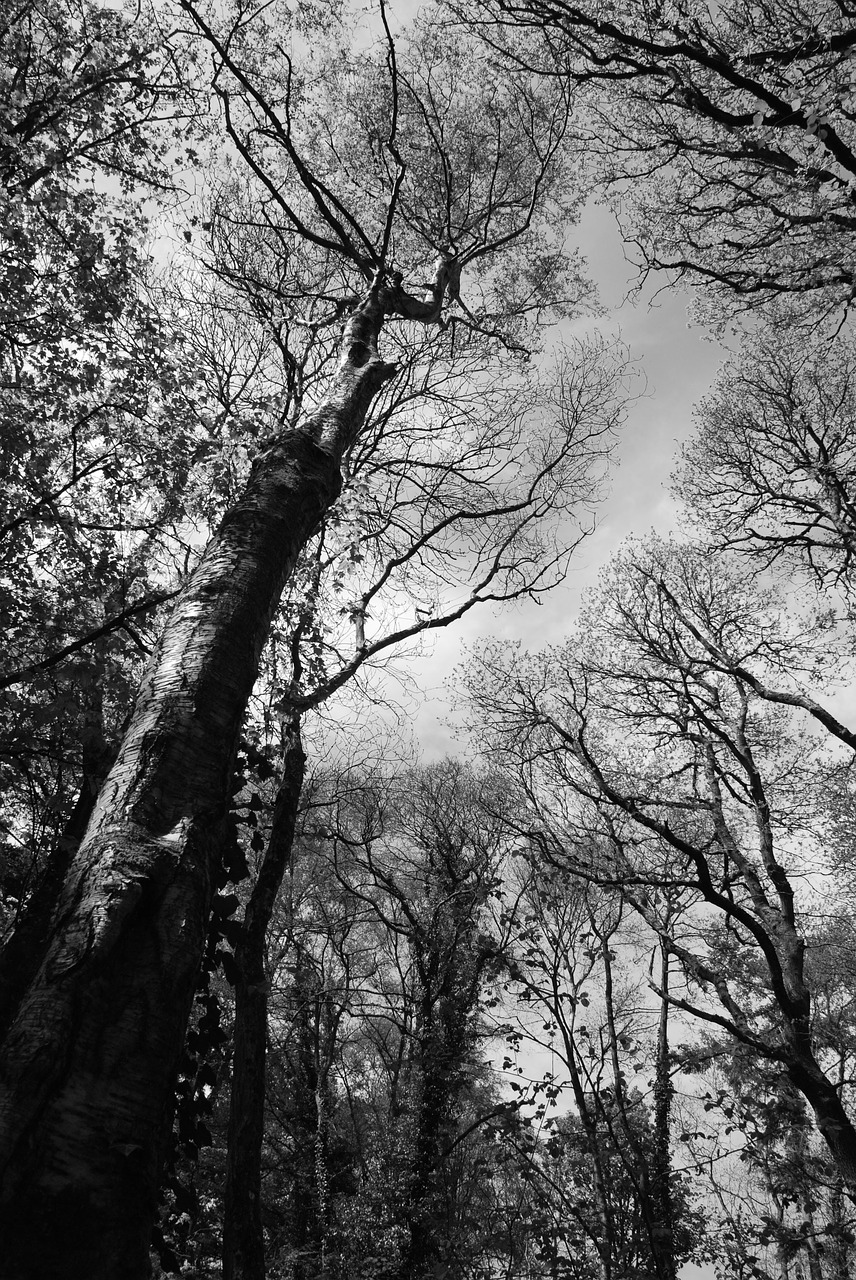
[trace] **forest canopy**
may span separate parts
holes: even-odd
[[[856,1265],[853,682],[856,525],[856,351],[852,326],[856,11],[849,6],[499,0],[372,3],[40,0],[5,6],[0,23],[0,443],[0,781],[0,1280],[134,1280],[171,1275],[230,1280],[678,1280],[678,1276],[846,1280]],[[607,561],[558,642],[529,650],[513,640],[520,606],[563,599],[607,498],[640,372],[602,307],[584,255],[586,225],[617,223],[629,262],[724,347],[720,370],[662,471],[677,513],[670,529],[641,529]],[[424,696],[416,656],[476,615],[484,638],[466,652],[450,692],[463,729],[442,758],[425,756],[408,723]]]

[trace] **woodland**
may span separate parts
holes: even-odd
[[[2,0],[0,7],[0,1032],[0,1280],[701,1280],[848,1280],[856,1271],[856,708],[851,691],[856,648],[856,8],[851,0],[368,0]],[[452,693],[466,730],[443,759],[422,759],[396,709],[395,679],[415,685],[411,657],[468,616],[559,592],[597,516],[636,381],[632,354],[595,324],[600,306],[575,234],[592,206],[616,221],[640,282],[689,291],[693,322],[727,345],[674,469],[679,533],[630,539],[604,568],[559,644],[528,650],[501,637],[464,656]]]

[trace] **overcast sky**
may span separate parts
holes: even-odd
[[[655,288],[649,285],[641,297],[626,298],[634,276],[612,216],[603,207],[591,206],[581,220],[578,240],[608,314],[596,327],[619,335],[642,370],[648,387],[644,396],[631,405],[609,476],[606,500],[599,506],[597,530],[577,550],[567,582],[544,598],[543,604],[507,607],[501,613],[487,607],[476,609],[435,639],[430,656],[417,660],[410,672],[425,697],[411,723],[418,747],[427,760],[458,749],[449,731],[450,706],[445,682],[466,648],[487,635],[520,642],[532,650],[562,640],[572,624],[582,594],[626,537],[655,531],[666,535],[675,528],[677,509],[668,489],[678,444],[690,431],[693,406],[707,392],[726,353],[700,326],[688,323],[689,294],[675,290],[660,292],[652,302]]]
[[[488,608],[476,609],[436,638],[431,656],[417,661],[411,670],[425,697],[410,725],[417,746],[426,760],[461,750],[448,725],[454,718],[446,683],[465,646],[473,647],[481,637],[500,637],[534,649],[561,640],[571,627],[581,596],[625,538],[653,530],[665,535],[676,529],[678,509],[668,490],[679,443],[691,429],[693,407],[709,388],[727,352],[699,326],[688,323],[689,294],[671,290],[659,294],[652,306],[655,287],[648,287],[640,298],[626,299],[635,272],[625,259],[623,244],[611,215],[601,207],[591,206],[581,220],[579,242],[608,315],[597,326],[620,335],[634,360],[639,362],[647,384],[646,394],[630,406],[607,486],[608,496],[599,509],[597,529],[576,552],[567,582],[544,598],[542,605],[529,604],[496,612]],[[714,1280],[713,1266],[684,1265],[680,1280]]]

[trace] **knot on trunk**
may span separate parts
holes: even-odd
[[[348,362],[353,366],[357,368],[363,367],[373,356],[374,352],[370,346],[364,342],[355,342],[350,346],[347,356]]]

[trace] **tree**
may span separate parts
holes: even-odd
[[[264,855],[257,871],[234,951],[235,1022],[225,1194],[223,1257],[225,1277],[264,1275],[264,1241],[261,1219],[260,1159],[263,1136],[268,983],[264,963],[268,927],[287,861],[290,856],[305,768],[305,758],[297,719],[287,727],[282,771],[271,818],[271,828]]]
[[[507,32],[521,28],[528,38],[525,54],[510,53],[548,75],[560,75],[579,88],[581,146],[592,159],[603,190],[610,192],[627,240],[638,249],[643,270],[664,270],[705,284],[727,311],[746,310],[782,298],[795,300],[813,316],[848,310],[854,283],[850,264],[854,219],[852,185],[856,170],[852,79],[853,13],[849,4],[730,4],[716,9],[683,0],[656,6],[629,3],[610,11],[562,0],[484,0],[480,19],[486,37],[500,53]]]
[[[830,1075],[830,1058],[813,1020],[813,993],[805,956],[813,903],[798,879],[819,854],[817,816],[827,776],[823,760],[811,758],[804,735],[813,721],[851,748],[853,736],[822,705],[801,691],[794,672],[809,671],[815,676],[836,659],[824,634],[789,633],[771,593],[761,594],[751,576],[741,577],[709,552],[653,544],[618,560],[572,649],[523,661],[492,653],[472,676],[480,715],[491,720],[494,747],[514,762],[533,805],[529,836],[544,855],[588,878],[617,887],[681,963],[693,990],[710,992],[716,1003],[670,994],[670,1004],[721,1028],[760,1060],[780,1064],[794,1089],[806,1099],[851,1198],[856,1194],[856,1136],[847,1098]]]
[[[479,806],[494,799],[489,782],[450,762],[440,767],[367,777],[358,770],[312,780],[294,857],[272,919],[265,970],[270,987],[270,1074],[264,1150],[263,1217],[266,1225],[268,1266],[290,1266],[301,1276],[399,1274],[423,1265],[409,1242],[418,1228],[427,1240],[426,1249],[461,1274],[482,1275],[486,1256],[503,1258],[509,1247],[486,1211],[488,1203],[513,1214],[513,1176],[494,1181],[492,1172],[502,1149],[502,1131],[515,1107],[499,1097],[493,1075],[479,1062],[482,1002],[489,991],[499,943],[489,935],[497,872],[490,855],[498,833],[496,818]],[[456,875],[471,869],[450,893],[447,860]],[[429,1168],[418,1156],[428,1143],[433,1152]],[[421,1174],[431,1196],[418,1187]]]
[[[639,941],[628,933],[621,898],[554,868],[526,859],[517,934],[509,965],[510,987],[519,1027],[512,1025],[505,1067],[511,1067],[522,1044],[529,1042],[550,1055],[551,1064],[535,1114],[546,1137],[546,1150],[536,1142],[531,1151],[532,1178],[549,1208],[540,1229],[541,1248],[571,1275],[619,1276],[634,1267],[669,1280],[687,1249],[689,1238],[674,1208],[676,1185],[672,1174],[669,1106],[671,1078],[667,1032],[663,1017],[646,1008],[639,990],[617,976],[632,967]],[[554,1109],[566,1090],[573,1100],[572,1123],[567,1127]],[[654,1056],[649,1098],[641,1092],[643,1062]],[[574,1164],[573,1176],[552,1160],[561,1153]]]
[[[852,342],[842,334],[832,344],[823,332],[809,341],[764,330],[746,342],[739,355],[726,363],[710,395],[699,406],[695,435],[685,447],[678,475],[678,491],[697,521],[702,536],[763,566],[806,571],[831,601],[836,587],[850,597],[856,519],[853,489],[855,464],[853,435],[854,357]]]
[[[4,488],[0,524],[5,568],[0,603],[7,644],[0,681],[4,694],[2,760],[11,906],[17,919],[27,905],[27,918],[0,967],[0,1024],[6,1027],[33,969],[58,889],[110,760],[113,722],[124,715],[149,615],[169,597],[136,535],[146,519],[153,539],[174,499],[173,467],[162,429],[169,404],[177,449],[184,425],[176,408],[175,359],[161,321],[142,293],[144,217],[128,189],[137,182],[148,191],[168,187],[163,157],[167,127],[192,128],[193,86],[174,79],[184,60],[179,40],[167,51],[161,26],[92,5],[59,2],[10,10],[0,38],[3,79],[3,228],[0,249],[0,379],[3,389]],[[139,467],[139,493],[131,499],[118,478],[117,456],[124,452]]]
[[[388,1121],[406,1137],[398,1213],[399,1257],[392,1273],[403,1280],[420,1280],[438,1270],[461,1272],[478,1248],[471,1239],[475,1221],[462,1203],[456,1163],[460,1144],[472,1132],[505,1110],[502,1105],[472,1119],[466,1113],[471,1077],[477,1065],[481,999],[502,966],[503,940],[494,931],[490,910],[505,853],[504,801],[489,776],[480,776],[451,760],[370,789],[360,805],[360,797],[343,807],[343,821],[334,834],[340,874],[350,893],[370,906],[386,929],[399,936],[406,953],[402,1062]],[[469,1226],[461,1232],[462,1216]]]
[[[560,302],[565,258],[552,235],[561,183],[558,150],[566,117],[564,97],[517,79],[501,80],[502,116],[495,109],[497,82],[474,76],[468,80],[465,110],[502,127],[504,149],[459,155],[427,129],[412,153],[402,153],[405,100],[416,129],[421,118],[418,93],[406,91],[388,28],[376,66],[387,89],[373,134],[356,114],[338,116],[368,144],[378,182],[364,214],[351,204],[351,173],[338,156],[335,129],[315,168],[306,159],[315,129],[286,59],[275,60],[271,95],[249,56],[245,67],[236,60],[248,35],[243,21],[222,38],[190,4],[183,5],[214,53],[226,128],[236,148],[264,186],[266,173],[261,146],[276,148],[290,174],[287,186],[267,187],[292,237],[338,262],[337,305],[348,318],[323,400],[295,427],[285,423],[257,454],[247,482],[180,593],[151,660],[121,745],[63,889],[46,955],[2,1047],[2,1217],[9,1275],[143,1275],[175,1074],[202,950],[223,837],[229,783],[241,726],[273,611],[304,546],[340,491],[340,461],[359,436],[370,404],[396,371],[380,354],[377,343],[387,321],[436,325],[449,304],[480,331],[502,330],[504,315],[534,315]],[[484,299],[478,317],[460,301],[460,270],[471,270]],[[427,289],[404,284],[424,276],[429,259],[436,258]]]
[[[832,1170],[804,1102],[776,1064],[760,1061],[750,1053],[711,1034],[682,1054],[684,1071],[701,1073],[706,1089],[680,1136],[685,1149],[705,1171],[710,1185],[707,1195],[717,1207],[722,1253],[734,1273],[772,1277],[806,1274],[814,1280],[846,1274],[853,1227],[852,1205],[842,1197],[840,1181]]]
[[[497,357],[483,341],[440,333],[398,335],[399,369],[373,406],[358,440],[343,459],[343,491],[304,550],[274,620],[261,686],[269,689],[266,721],[274,710],[296,722],[407,641],[449,625],[480,603],[539,596],[563,576],[569,554],[581,534],[564,509],[572,489],[588,505],[620,411],[621,358],[602,343],[577,343],[553,354],[548,372],[521,370],[500,382]],[[330,360],[329,310],[317,321],[305,281],[285,281],[293,260],[276,257],[277,239],[261,232],[263,203],[235,190],[218,194],[213,213],[220,307],[241,307],[252,343],[242,395],[273,406],[279,422],[294,421]],[[240,1080],[249,1058],[243,1051],[236,1058],[232,1080],[238,1140],[245,1148],[233,1169],[254,1170],[253,1187],[227,1180],[226,1275],[239,1274],[238,1254],[256,1259],[247,1273],[261,1274],[263,1251],[258,1189],[264,1091],[262,1062],[253,1067],[253,1089]],[[264,916],[268,919],[289,854],[288,844],[278,841],[246,908],[254,920],[255,960],[242,942],[237,963],[259,971],[263,962]],[[234,1034],[263,1052],[264,990],[254,978],[253,1028],[243,1023],[250,1005],[239,999]],[[234,340],[228,343],[228,363],[202,334],[199,348],[224,383],[235,377]],[[252,1138],[256,1154],[252,1160],[245,1144]],[[255,1125],[247,1120],[251,1104],[256,1113]],[[245,1238],[237,1253],[229,1242]],[[296,817],[297,792],[290,797]]]

